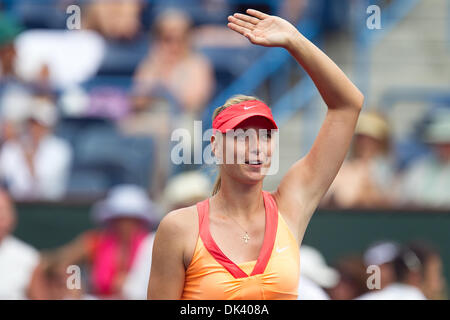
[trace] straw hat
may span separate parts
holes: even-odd
[[[206,198],[210,195],[212,187],[209,178],[203,174],[197,171],[191,171],[182,173],[174,177],[169,181],[167,186],[164,192],[164,197],[168,203],[172,205],[189,203],[198,201]]]
[[[372,112],[368,112],[360,114],[355,130],[355,134],[365,135],[374,138],[378,140],[385,140],[389,137],[390,133],[389,126],[386,120],[379,114],[371,111]]]

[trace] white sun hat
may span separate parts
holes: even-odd
[[[306,245],[302,245],[300,249],[300,271],[301,275],[307,277],[318,285],[324,288],[331,288],[335,286],[338,282],[340,277],[338,271],[331,267],[327,265],[325,260],[323,256],[319,251],[312,247]]]
[[[390,241],[384,241],[375,243],[368,248],[364,253],[363,258],[365,266],[374,265],[380,265],[391,262],[395,259],[399,251],[399,246],[397,243]]]
[[[119,185],[110,190],[106,199],[100,201],[93,206],[93,217],[96,222],[103,224],[111,219],[118,218],[125,218],[127,217],[140,219],[152,226],[156,226],[160,219],[160,209],[151,200],[143,188],[135,185]]]

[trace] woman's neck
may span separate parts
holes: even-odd
[[[250,219],[252,215],[256,215],[263,211],[264,211],[264,204],[262,192],[262,181],[255,184],[243,184],[232,179],[227,179],[222,177],[221,186],[217,194],[211,199],[215,207],[223,213],[228,215],[239,216],[245,216]]]

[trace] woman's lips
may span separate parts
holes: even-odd
[[[261,161],[245,161],[245,164],[253,168],[261,168],[263,166],[263,162]]]

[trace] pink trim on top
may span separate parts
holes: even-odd
[[[205,247],[218,263],[219,263],[235,278],[241,278],[248,277],[248,275],[224,254],[218,246],[212,237],[209,226],[209,198],[197,203],[197,207],[199,218],[199,234]],[[267,265],[271,255],[275,241],[278,222],[278,211],[276,203],[270,193],[263,191],[263,197],[265,208],[265,231],[263,243],[255,266],[250,276],[251,276],[263,273]]]

